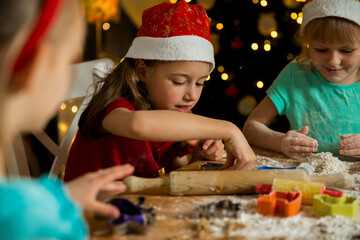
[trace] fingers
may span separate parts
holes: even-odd
[[[281,146],[282,152],[286,155],[291,157],[295,155],[299,155],[303,154],[308,155],[312,153],[317,151],[318,143],[316,140],[301,133],[307,133],[308,131],[308,127],[306,126],[301,129],[302,130],[296,131],[290,131],[285,134],[282,140]]]
[[[126,185],[121,181],[113,181],[115,182],[111,182],[103,186],[102,186],[100,190],[103,191],[112,192],[116,194],[117,193],[118,193],[122,192],[126,190]]]
[[[119,209],[113,205],[109,204],[99,201],[93,201],[91,205],[87,206],[93,213],[100,215],[104,217],[111,218],[115,218],[119,217],[120,213]],[[88,210],[87,208],[86,210]]]
[[[221,158],[224,153],[224,145],[221,140],[206,140],[201,148],[205,150],[200,151],[201,155],[206,158],[212,160],[217,160],[221,159]]]
[[[232,155],[227,154],[227,160],[223,167],[220,169],[225,170],[249,170],[252,164],[256,159],[256,155],[255,154],[252,150],[250,147],[249,149],[245,149],[245,151],[240,154],[239,158],[236,158]]]
[[[352,138],[358,135],[359,134],[345,134],[340,136],[341,139],[345,139]]]
[[[347,134],[341,136],[342,139],[339,144],[339,152],[341,155],[356,156],[360,155],[360,135],[358,134]]]
[[[342,150],[341,150],[338,152],[342,155],[346,155],[349,156],[356,157],[360,156],[360,150],[358,147],[358,149]]]
[[[124,164],[126,165],[117,166],[104,169],[95,172],[93,177],[96,178],[97,183],[100,185],[104,184],[105,183],[109,183],[119,179],[122,179],[132,174],[134,170],[134,168],[133,166],[129,164]]]
[[[309,131],[309,127],[308,126],[304,126],[301,130],[297,131],[300,133],[306,135]]]
[[[221,170],[227,170],[234,165],[235,159],[233,156],[230,156],[229,153],[227,159],[225,163],[221,168]]]

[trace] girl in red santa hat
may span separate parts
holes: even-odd
[[[175,4],[163,3],[143,11],[142,23],[134,40],[123,61],[107,76],[96,84],[94,96],[82,114],[79,123],[79,131],[71,148],[65,172],[65,182],[86,172],[128,163],[135,167],[134,175],[145,177],[157,177],[159,169],[173,170],[188,163],[186,156],[193,150],[188,146],[201,146],[199,151],[203,158],[216,160],[222,157],[225,144],[227,159],[223,169],[248,169],[255,159],[255,155],[240,130],[233,124],[227,121],[208,118],[190,113],[198,101],[207,78],[214,68],[214,51],[210,39],[209,19],[203,7],[199,5],[190,5],[185,1],[180,1]]]
[[[243,131],[249,142],[256,145],[283,153],[289,157],[296,158],[316,152],[332,152],[333,154],[360,157],[360,104],[359,100],[360,82],[360,0],[313,0],[307,2],[303,9],[303,20],[300,31],[300,35],[302,42],[302,52],[295,60],[287,65],[267,91],[267,95],[245,122]],[[290,123],[291,130],[286,133],[270,130],[269,125],[278,114],[285,114]]]

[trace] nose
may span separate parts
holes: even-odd
[[[334,66],[338,66],[341,62],[341,54],[340,54],[336,51],[331,51],[329,54],[328,61],[329,65]]]
[[[201,93],[201,89],[199,90],[197,89],[195,85],[192,84],[190,85],[186,88],[186,91],[184,95],[184,99],[187,101],[194,101],[198,100],[199,97]]]

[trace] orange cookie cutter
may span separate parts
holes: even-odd
[[[269,195],[258,197],[257,211],[259,214],[271,216],[278,215],[282,215],[286,217],[295,216],[299,211],[301,206],[301,202],[302,196],[301,192],[288,192],[272,191]]]

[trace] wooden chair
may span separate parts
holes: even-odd
[[[95,70],[98,75],[107,74],[113,69],[114,63],[109,59],[106,58],[102,59],[79,63],[72,66],[73,76],[74,80],[68,94],[64,100],[65,101],[72,99],[81,98],[79,107],[67,129],[62,139],[58,144],[50,138],[45,131],[41,131],[33,132],[33,134],[46,148],[50,152],[55,156],[50,172],[49,177],[54,176],[58,177],[63,167],[66,163],[69,149],[73,139],[78,129],[78,122],[81,114],[90,100],[94,89],[92,88],[93,80],[93,73]],[[7,158],[8,174],[11,175],[30,176],[29,166],[24,149],[23,143],[20,134],[18,135],[14,141],[10,150]]]

